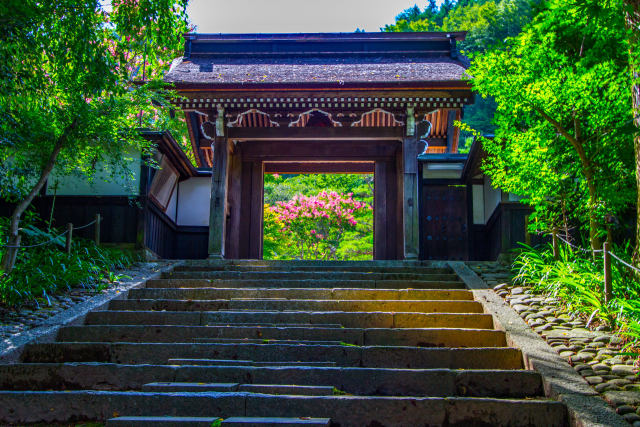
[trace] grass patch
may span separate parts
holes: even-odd
[[[612,331],[626,338],[627,348],[637,348],[640,344],[640,284],[631,272],[617,262],[612,262],[612,275],[613,299],[606,304],[604,300],[604,286],[603,263],[601,254],[594,260],[589,253],[583,254],[561,245],[558,259],[554,259],[551,247],[535,248],[525,246],[524,250],[517,256],[513,264],[514,284],[531,287],[534,292],[552,296],[562,300],[568,311],[585,318],[588,326],[603,325],[610,327]],[[625,252],[623,248],[614,248],[614,253],[621,254]]]
[[[50,305],[50,296],[74,288],[90,289],[99,292],[117,281],[129,277],[113,273],[113,270],[127,267],[142,258],[135,251],[109,247],[98,246],[91,240],[74,238],[70,255],[64,251],[64,238],[59,238],[50,244],[40,247],[19,249],[15,267],[9,274],[0,275],[0,305],[9,308],[18,308],[26,303],[38,306],[42,304]],[[22,244],[26,246],[45,242],[61,233],[59,229],[44,230],[31,225],[24,227]],[[6,242],[6,218],[0,218],[0,242]],[[0,256],[4,249],[0,247]]]

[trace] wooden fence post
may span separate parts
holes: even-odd
[[[95,217],[94,239],[96,245],[100,245],[100,241],[101,235],[100,236],[101,230],[101,214],[97,213]]]
[[[554,259],[558,260],[559,258],[559,250],[558,243],[557,230],[555,227],[552,232],[552,239],[553,253]]]
[[[610,302],[613,298],[612,282],[611,267],[611,257],[609,251],[609,241],[605,241],[603,247],[604,273],[604,298],[606,303]]]
[[[525,243],[527,246],[531,246],[531,234],[529,231],[529,217],[527,216],[525,216],[525,226],[524,224],[525,230]]]
[[[66,253],[69,254],[71,253],[72,240],[73,228],[73,224],[68,222],[67,226],[66,243],[65,245]]]

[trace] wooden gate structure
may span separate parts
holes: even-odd
[[[456,42],[464,39],[465,32],[449,33],[251,34],[186,34],[185,55],[174,62],[165,80],[173,84],[181,97],[176,103],[184,110],[198,167],[212,167],[209,255],[214,258],[262,258],[263,176],[265,172],[311,173],[344,172],[374,173],[374,259],[417,258],[419,254],[418,155],[426,148],[419,140],[428,140],[428,153],[457,153],[458,135],[452,121],[461,118],[461,107],[474,101],[469,84],[464,78],[466,64],[457,51]]]

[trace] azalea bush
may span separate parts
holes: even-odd
[[[322,191],[314,196],[296,195],[291,200],[284,202],[277,202],[275,206],[265,207],[265,231],[276,226],[279,230],[283,240],[288,243],[285,247],[285,254],[278,254],[284,257],[303,259],[315,259],[332,260],[349,258],[350,250],[341,251],[340,246],[345,236],[349,236],[351,241],[358,234],[367,234],[369,228],[371,213],[372,207],[366,202],[355,200],[352,193],[343,194],[333,191]],[[265,236],[265,245],[273,242]],[[264,232],[267,237],[272,234]]]

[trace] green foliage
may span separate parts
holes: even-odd
[[[339,193],[343,195],[353,193],[353,200],[363,202],[371,206],[373,202],[373,175],[337,174],[305,174],[287,176],[275,175],[266,175],[264,197],[265,202],[264,217],[263,252],[265,259],[290,259],[301,258],[300,249],[297,245],[298,239],[290,232],[283,232],[285,225],[279,218],[273,208],[277,203],[287,203],[299,195],[310,197],[315,196],[323,191]],[[339,239],[331,244],[330,257],[334,259],[346,259],[350,260],[371,259],[373,251],[373,216],[371,210],[354,210],[356,222],[354,227],[343,228]],[[303,258],[314,257],[307,251],[303,251]],[[318,231],[319,224],[308,229]],[[307,234],[300,231],[303,237]],[[321,250],[324,255],[327,251]],[[324,240],[323,245],[328,241]]]
[[[523,245],[524,249],[518,256],[513,265],[515,276],[514,283],[531,287],[536,291],[561,299],[570,311],[582,315],[590,321],[609,325],[614,328],[620,328],[622,334],[630,339],[630,345],[637,346],[640,342],[640,285],[632,274],[616,261],[612,262],[612,286],[614,298],[608,303],[604,302],[603,262],[601,257],[595,261],[590,256],[564,245],[559,246],[559,260],[554,259],[551,247],[537,249]],[[621,254],[630,251],[629,247],[614,247],[614,253]]]
[[[139,260],[139,255],[131,251],[108,247],[96,246],[94,242],[74,237],[71,254],[64,252],[64,237],[59,237],[51,244],[34,248],[21,249],[18,254],[18,263],[11,273],[0,276],[0,304],[7,307],[17,307],[26,303],[48,303],[49,297],[57,292],[76,287],[98,290],[124,277],[113,273],[113,269],[126,267]],[[24,245],[33,245],[46,242],[63,232],[55,229],[45,230],[36,227],[37,217],[30,213],[24,221],[28,224],[23,227]],[[6,240],[7,218],[0,218],[0,240]],[[5,249],[0,246],[0,256]]]
[[[430,2],[423,11],[417,6],[408,9],[398,15],[395,24],[385,26],[382,30],[387,32],[452,31],[467,31],[466,39],[459,43],[458,48],[467,55],[485,51],[494,47],[502,45],[507,37],[516,36],[526,24],[530,22],[535,13],[529,0],[461,0],[456,2],[446,1],[438,8],[434,2]],[[479,99],[471,106],[465,107],[464,116],[464,123],[483,134],[492,134],[494,130],[492,119],[496,106],[494,101],[489,97]],[[469,134],[462,133],[463,138]]]
[[[578,226],[588,222],[592,245],[603,232],[607,218],[618,214],[629,206],[634,196],[632,134],[631,117],[630,78],[627,67],[627,45],[620,33],[624,31],[623,14],[618,1],[604,8],[594,1],[588,13],[569,3],[559,0],[551,2],[520,35],[507,41],[505,48],[495,49],[475,57],[469,72],[473,77],[473,87],[483,96],[491,96],[497,101],[495,139],[482,139],[483,146],[490,155],[483,167],[494,183],[504,190],[525,197],[524,201],[535,207],[539,230],[563,225]]]
[[[108,2],[93,0],[55,0],[44,2],[36,0],[10,0],[0,3],[0,18],[4,26],[0,36],[0,179],[0,197],[17,202],[9,228],[9,241],[13,247],[17,244],[20,217],[55,169],[56,176],[79,175],[91,179],[97,171],[96,164],[108,164],[106,170],[112,178],[131,176],[126,168],[133,154],[144,157],[151,152],[151,144],[140,135],[139,128],[158,126],[166,128],[170,119],[163,117],[170,108],[168,100],[172,95],[162,82],[162,75],[174,57],[179,56],[182,50],[181,36],[186,30],[186,0],[115,0]],[[14,251],[7,251],[0,268],[11,271]]]

